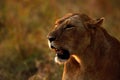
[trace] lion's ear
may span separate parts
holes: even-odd
[[[98,19],[96,20],[95,20],[93,24],[96,26],[101,26],[104,20],[104,17]]]
[[[95,20],[91,20],[87,22],[86,23],[88,28],[96,28],[101,26],[104,20],[103,16],[102,18],[100,18]]]
[[[91,20],[87,22],[86,23],[86,28],[90,30],[93,35],[94,33],[96,28],[100,27],[102,25],[104,18],[103,17],[95,20]]]

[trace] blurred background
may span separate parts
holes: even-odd
[[[55,54],[49,50],[47,43],[47,37],[46,37],[49,31],[50,31],[56,20],[57,19],[63,16],[68,13],[74,12],[78,12],[85,13],[94,19],[102,17],[105,17],[105,20],[103,26],[110,34],[114,36],[118,39],[120,40],[120,11],[120,0],[0,0],[0,80],[61,80],[63,66],[61,65],[55,64],[54,59]]]

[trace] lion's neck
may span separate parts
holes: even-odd
[[[65,63],[64,68],[64,70],[62,80],[80,80],[81,79],[82,80],[83,76],[82,75],[82,69],[81,71],[82,66],[80,64],[75,58],[76,57],[71,56],[69,60]]]
[[[92,66],[95,70],[94,66],[99,65],[97,66],[102,66],[98,64],[100,63],[97,62],[103,62],[100,60],[104,60],[103,59],[106,54],[108,50],[109,52],[110,46],[110,44],[108,40],[104,34],[102,30],[103,29],[100,29],[98,30],[97,31],[94,35],[92,35],[91,39],[91,43],[89,47],[87,48],[83,54],[83,55],[84,56],[78,55],[82,57],[80,57],[81,59],[82,62],[83,60],[84,65],[92,68]]]

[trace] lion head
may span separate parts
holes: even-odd
[[[94,26],[95,25],[99,26],[99,24],[101,24],[103,20],[101,17],[101,19],[93,20],[91,18],[84,14],[74,13],[76,14],[69,14],[65,16],[64,17],[59,19],[55,22],[55,26],[52,31],[48,34],[49,46],[50,48],[54,49],[56,53],[55,60],[58,63],[63,63],[69,60],[70,57],[74,55],[77,56],[78,54],[82,56],[84,52],[84,51],[90,44],[91,35],[94,30]],[[95,24],[93,25],[89,25],[91,24]],[[93,29],[90,29],[91,28]]]

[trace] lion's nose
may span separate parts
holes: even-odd
[[[48,36],[49,41],[51,42],[55,40],[57,38],[54,36]]]

